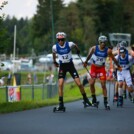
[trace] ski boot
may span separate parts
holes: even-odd
[[[123,93],[123,98],[126,99],[127,98],[126,91]]]
[[[104,105],[106,110],[110,110],[110,107],[107,101],[104,101]]]
[[[84,103],[84,108],[92,106],[91,102],[88,100],[88,98],[86,98],[85,100],[84,98],[83,105]]]
[[[66,110],[66,108],[65,108],[63,103],[59,103],[59,106],[58,107],[54,107],[53,110],[53,112],[60,111],[65,112]]]
[[[134,98],[131,98],[131,102],[134,103]]]
[[[123,96],[119,96],[117,103],[117,107],[122,107],[123,105]]]
[[[132,103],[132,96],[130,92],[129,93],[128,95],[130,100]]]
[[[99,103],[100,102],[95,99],[97,98],[93,98],[92,101],[92,106],[98,108]]]

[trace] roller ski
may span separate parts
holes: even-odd
[[[92,103],[92,107],[94,107],[98,108],[99,104],[99,101],[94,102],[96,103]]]
[[[53,110],[53,112],[65,112],[66,111],[66,107],[65,109],[64,105],[59,104],[59,106],[58,107],[54,107]]]
[[[99,102],[98,100],[96,103],[92,103],[88,100],[85,101],[83,101],[84,107],[84,108],[89,107],[94,107],[98,108]]]
[[[91,102],[87,99],[83,101],[84,107],[84,108],[89,107],[93,106],[92,105]]]
[[[98,109],[99,101],[96,100],[96,96],[93,96],[92,101],[92,105],[93,107],[97,107]]]
[[[110,110],[110,107],[107,101],[104,101],[105,110]]]
[[[123,107],[123,96],[119,96],[119,98],[117,102],[117,107]]]

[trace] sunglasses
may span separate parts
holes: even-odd
[[[100,42],[101,44],[104,43],[105,44],[107,42]]]
[[[63,39],[58,39],[58,42],[66,40],[62,38]]]

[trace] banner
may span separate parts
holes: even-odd
[[[20,101],[20,87],[18,86],[9,86],[8,89],[8,100],[9,102]]]

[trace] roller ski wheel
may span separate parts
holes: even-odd
[[[66,110],[66,108],[64,107],[54,107],[53,109],[53,113],[54,112],[60,111],[58,112],[62,111],[60,112],[65,112]]]

